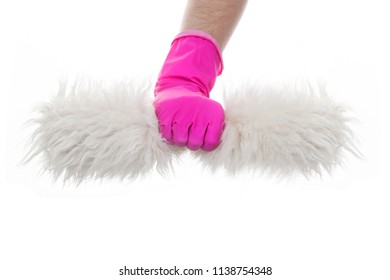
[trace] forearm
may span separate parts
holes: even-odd
[[[200,30],[206,32],[215,38],[218,42],[222,50],[225,48],[236,26],[239,21],[248,1],[246,0],[188,0],[186,9],[181,28],[181,30],[189,30],[187,29]]]

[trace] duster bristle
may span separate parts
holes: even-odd
[[[161,138],[150,92],[151,87],[145,83],[125,82],[117,84],[107,89],[98,83],[77,80],[68,90],[69,85],[62,83],[59,92],[52,101],[43,105],[40,109],[40,116],[35,120],[37,127],[32,137],[32,147],[27,157],[27,161],[39,155],[43,157],[44,168],[51,172],[55,180],[63,174],[65,179],[79,183],[87,179],[108,179],[113,178],[134,179],[147,174],[154,169],[164,174],[171,170],[173,161],[184,149],[168,144]],[[353,134],[349,126],[352,119],[346,116],[345,108],[331,100],[323,90],[317,95],[308,83],[306,87],[259,87],[247,85],[239,90],[225,92],[224,99],[226,123],[220,146],[212,152],[199,151],[194,153],[206,167],[214,171],[222,167],[232,174],[245,170],[251,170],[268,175],[287,176],[297,174],[309,175],[332,171],[334,167],[341,164],[344,153],[348,151],[357,156],[361,156],[354,144]]]
[[[43,105],[39,110],[40,116],[33,121],[38,125],[32,137],[32,147],[27,157],[27,161],[38,155],[42,156],[44,168],[52,174],[55,180],[63,174],[65,182],[69,180],[78,183],[89,178],[96,179],[109,179],[113,177],[132,180],[147,174],[155,168],[161,173],[170,172],[173,158],[178,155],[179,149],[172,145],[167,145],[160,135],[150,93],[150,86],[144,82],[138,83],[131,81],[116,84],[109,88],[103,87],[101,83],[82,80],[78,79],[72,86],[62,82],[58,93],[50,102]]]
[[[334,167],[341,164],[344,153],[349,152],[359,157],[360,153],[354,144],[354,137],[349,125],[353,119],[346,116],[345,108],[331,100],[327,95],[323,86],[319,85],[319,93],[316,93],[311,85],[307,83],[301,86],[267,87],[258,87],[249,84],[239,90],[228,92],[224,95],[226,126],[222,138],[222,143],[217,149],[209,153],[197,152],[196,155],[206,167],[214,171],[223,167],[231,174],[246,170],[258,172],[268,176],[293,176],[297,174],[309,176],[315,173],[320,175],[325,171],[330,173]]]

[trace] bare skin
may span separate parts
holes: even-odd
[[[244,11],[247,4],[247,0],[188,0],[184,16],[181,27],[181,31],[190,29],[203,31],[214,37],[218,42],[222,51],[224,50],[240,19]]]

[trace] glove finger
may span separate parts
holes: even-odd
[[[173,142],[178,146],[182,147],[186,146],[186,145],[188,141],[188,135],[189,129],[192,124],[191,123],[187,124],[178,123],[174,123],[172,126]]]
[[[204,143],[202,147],[203,151],[211,151],[217,148],[219,145],[221,141],[222,134],[223,128],[223,124],[220,123],[216,124],[209,124],[206,131],[204,139]]]
[[[160,125],[160,132],[164,139],[170,144],[174,144],[172,130],[172,126],[170,125]]]
[[[208,124],[206,123],[204,124],[194,123],[191,127],[189,131],[188,141],[187,146],[190,150],[195,150],[193,151],[200,149],[204,144],[204,139]]]

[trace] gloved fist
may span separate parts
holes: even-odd
[[[209,152],[214,149],[220,144],[224,123],[224,110],[219,103],[210,99],[209,94],[215,83],[216,77],[222,73],[223,67],[221,52],[217,42],[214,38],[205,32],[194,30],[189,30],[180,33],[172,43],[170,51],[165,61],[156,83],[154,104],[162,136],[170,143],[181,147],[186,146],[192,150],[202,149]]]
[[[224,111],[221,105],[217,102],[206,97],[199,93],[191,92],[187,90],[174,89],[161,92],[155,99],[154,104],[162,136],[166,139],[168,143],[183,147],[186,146],[192,150],[202,149],[206,151],[210,151],[214,149],[219,145],[223,129],[224,121]]]

